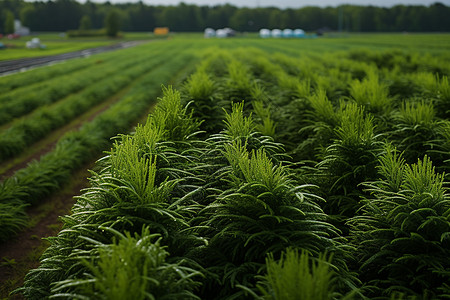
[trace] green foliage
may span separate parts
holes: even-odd
[[[117,36],[120,29],[120,24],[121,22],[119,13],[114,9],[111,9],[107,14],[104,21],[104,28],[105,26],[107,36],[111,37],[115,37]]]
[[[202,100],[204,101],[208,99],[213,96],[214,90],[214,82],[208,74],[204,71],[199,70],[188,78],[187,83],[186,82],[188,92],[190,97],[195,100]]]
[[[233,139],[250,136],[253,131],[255,130],[255,126],[252,119],[251,114],[248,118],[244,116],[244,102],[239,102],[241,103],[236,103],[232,105],[232,113],[226,113],[226,117],[225,121],[226,128],[224,133],[229,136]]]
[[[3,32],[6,34],[10,34],[14,33],[15,29],[14,20],[15,20],[14,15],[10,10],[6,10],[3,12],[5,16],[3,27]]]
[[[69,30],[66,32],[67,36],[71,38],[84,37],[102,37],[106,36],[106,31],[105,29],[91,30],[84,30],[78,29],[80,30]]]
[[[437,115],[442,118],[445,119],[449,119],[450,115],[450,86],[449,81],[447,76],[443,76],[440,80],[436,77],[436,88],[437,92],[435,96],[436,100],[435,99],[434,106],[436,107]]]
[[[446,176],[449,176],[450,172],[450,121],[443,121],[438,124],[434,129],[436,132],[436,139],[430,140],[427,144],[431,149],[427,151],[427,155],[429,155],[436,166],[437,170],[446,174]]]
[[[400,109],[394,117],[394,128],[390,135],[391,135],[390,139],[399,150],[402,151],[405,158],[408,163],[412,163],[418,158],[426,154],[430,149],[428,142],[436,139],[439,128],[440,127],[439,122],[435,117],[435,110],[432,104],[427,103],[423,100],[419,102],[404,102]]]
[[[448,285],[449,275],[447,271],[450,267],[448,259],[449,251],[449,245],[448,233],[450,229],[450,198],[447,190],[444,186],[443,175],[436,173],[430,159],[426,156],[415,164],[407,164],[392,146],[387,146],[384,154],[380,159],[380,180],[365,184],[372,196],[367,196],[361,209],[361,215],[353,217],[349,222],[352,228],[351,233],[351,239],[356,248],[355,255],[359,261],[362,278],[366,283],[375,287],[372,291],[373,295],[389,297],[393,292],[402,292],[408,295],[430,299],[445,297],[449,295],[449,289]]]
[[[339,118],[334,106],[327,96],[324,90],[319,89],[307,98],[306,103],[296,102],[297,106],[289,121],[283,128],[286,134],[279,136],[288,146],[293,148],[290,154],[297,160],[315,160],[322,149],[326,147],[334,136],[334,129],[339,123]],[[303,114],[304,118],[298,117]]]
[[[131,124],[138,118],[142,116],[142,112],[148,109],[156,94],[147,93],[149,87],[155,88],[160,86],[159,81],[155,80],[155,71],[160,78],[171,78],[174,70],[183,65],[190,54],[186,53],[173,60],[162,68],[156,68],[138,81],[135,85],[114,104],[93,120],[85,124],[77,132],[69,132],[59,140],[54,151],[49,152],[38,161],[34,161],[26,168],[20,170],[13,176],[3,181],[0,185],[0,203],[19,202],[25,204],[36,204],[60,188],[81,165],[91,160],[100,152],[110,145],[110,137],[130,129]],[[21,210],[10,210],[10,212],[0,212],[6,214],[17,213],[17,219],[22,219],[24,205],[17,205]],[[16,232],[14,228],[18,223],[10,222],[7,226],[11,225],[11,229],[4,228],[5,232]],[[185,123],[186,127],[197,128],[191,121]],[[167,132],[175,136],[180,133],[175,125],[175,133],[168,130]],[[130,205],[127,209],[134,210]],[[165,173],[163,180],[167,177]],[[127,184],[121,185],[117,186],[127,186]]]
[[[64,218],[65,227],[56,238],[51,238],[51,247],[45,252],[41,267],[30,272],[21,291],[30,299],[39,299],[43,297],[63,295],[67,290],[80,285],[88,288],[82,290],[92,296],[99,291],[104,292],[102,287],[121,276],[127,277],[138,265],[143,281],[124,283],[122,284],[158,285],[155,280],[146,278],[148,268],[137,261],[130,260],[130,270],[124,268],[123,273],[117,272],[105,275],[108,265],[115,270],[120,264],[110,262],[129,250],[126,246],[105,246],[105,252],[100,251],[100,268],[94,267],[95,262],[86,265],[82,263],[84,258],[98,255],[97,250],[99,244],[111,245],[114,231],[135,233],[145,226],[162,237],[162,241],[173,256],[184,255],[190,248],[203,243],[190,233],[185,233],[188,226],[187,219],[191,216],[196,207],[189,207],[176,196],[190,190],[180,176],[189,177],[190,173],[183,169],[194,157],[188,157],[184,148],[191,148],[187,140],[195,132],[178,131],[182,128],[196,129],[195,121],[190,118],[185,109],[179,105],[180,96],[170,87],[164,89],[163,102],[149,119],[146,125],[137,127],[133,137],[123,135],[115,144],[109,155],[100,161],[104,167],[98,174],[94,173],[90,181],[92,186],[81,195],[73,209],[73,214]],[[184,276],[183,272],[191,273],[188,269],[178,266],[170,266],[170,274],[165,274],[164,270],[156,266],[164,284],[171,285],[174,291],[179,291],[175,285],[190,281],[190,276]],[[165,138],[183,138],[179,143],[166,141]],[[178,118],[185,126],[174,126],[174,118]],[[180,293],[179,297],[195,297],[190,293]],[[181,276],[180,281],[173,276],[172,271]],[[134,244],[145,246],[145,242],[133,241]],[[92,278],[81,278],[90,271]],[[159,294],[163,294],[165,289],[163,285]],[[111,291],[101,297],[108,298]],[[138,253],[135,258],[143,257],[142,256]],[[114,255],[109,255],[111,249]],[[156,292],[154,287],[151,292]],[[136,290],[141,293],[141,289]]]
[[[287,298],[281,294],[292,288],[296,292],[308,292],[315,283],[324,285],[318,290],[326,298],[338,298],[350,291],[356,292],[359,281],[351,271],[357,271],[364,284],[362,291],[372,298],[444,298],[448,293],[449,199],[445,174],[436,173],[430,161],[440,170],[446,170],[449,159],[449,125],[435,114],[439,96],[445,92],[445,64],[400,51],[381,52],[369,51],[323,55],[299,55],[299,41],[281,40],[277,43],[254,41],[264,50],[246,49],[230,50],[244,40],[220,40],[218,46],[197,53],[204,58],[194,75],[187,77],[181,94],[169,86],[145,125],[137,126],[133,135],[119,135],[107,156],[100,160],[98,171],[92,173],[91,185],[78,199],[71,216],[64,217],[64,229],[52,241],[38,269],[31,271],[22,290],[29,299],[85,295],[90,298],[141,297],[148,286],[155,299],[160,287],[172,292],[176,287],[169,284],[185,285],[178,298],[235,299],[263,293],[267,298]],[[59,149],[56,165],[64,159],[67,170],[87,154],[85,146],[93,147],[117,126],[128,128],[125,121],[143,111],[152,98],[148,91],[175,71],[163,65],[147,75],[136,93],[132,93],[96,122],[86,126],[82,134],[72,134]],[[33,176],[9,180],[5,200],[44,197],[60,183],[40,176],[59,179],[65,176],[57,170],[38,165],[31,169]],[[164,50],[169,66],[186,65],[186,57]],[[107,286],[119,279],[131,292],[126,295]],[[145,275],[155,266],[158,271],[151,278]],[[199,49],[210,41],[194,41]],[[411,91],[403,94],[406,83],[412,83]],[[141,234],[143,226],[156,236]],[[29,192],[35,181],[41,190]],[[423,75],[416,78],[409,73],[419,70]],[[165,258],[154,265],[154,256]],[[122,266],[116,261],[123,259],[129,267]],[[349,55],[360,61],[352,65]],[[320,43],[307,43],[313,50]],[[393,149],[398,144],[403,155]],[[285,52],[266,57],[262,54]],[[374,69],[373,63],[386,69]],[[405,83],[398,80],[405,73]],[[351,244],[344,238],[350,234]]]
[[[0,203],[0,242],[4,242],[8,240],[12,236],[23,228],[27,223],[27,219],[26,215],[24,211],[25,205],[20,203]]]
[[[165,131],[166,139],[173,141],[181,141],[187,139],[190,135],[196,131],[200,123],[193,118],[193,112],[188,113],[188,107],[182,107],[180,92],[173,90],[172,86],[168,87],[163,87],[164,96],[161,100],[155,111],[151,120],[156,126],[161,126]]]
[[[379,138],[374,132],[373,117],[364,113],[364,109],[353,103],[344,106],[339,113],[340,124],[335,130],[336,138],[334,142],[326,148],[323,160],[318,163],[317,167],[319,171],[319,180],[321,186],[325,191],[328,196],[327,203],[324,210],[331,215],[336,215],[353,216],[359,205],[358,203],[361,192],[359,186],[362,182],[375,179],[376,174],[377,156],[381,152]]]
[[[253,106],[253,110],[255,111],[256,116],[257,116],[261,119],[262,123],[257,124],[257,130],[263,134],[263,135],[268,136],[275,137],[276,127],[276,125],[272,119],[271,116],[270,108],[265,108],[263,102],[261,101],[254,101],[252,102]]]
[[[248,97],[250,92],[252,83],[252,79],[250,73],[248,69],[244,63],[234,59],[233,59],[227,64],[228,77],[226,83],[227,89],[226,89],[229,100],[235,101],[236,100],[240,101]]]
[[[334,292],[335,273],[331,268],[331,257],[327,257],[321,253],[317,259],[312,260],[307,251],[302,250],[300,254],[298,250],[289,248],[282,253],[279,261],[275,260],[273,254],[269,254],[266,260],[267,270],[267,274],[263,277],[263,281],[258,283],[258,288],[263,294],[262,299],[285,300],[297,300],[318,299],[327,300],[335,297]]]
[[[40,139],[52,131],[79,116],[95,106],[103,102],[144,73],[152,68],[158,63],[158,59],[147,60],[131,58],[115,65],[111,62],[106,65],[101,64],[80,72],[55,79],[7,94],[0,98],[2,113],[2,122],[8,122],[15,118],[31,112],[26,118],[19,119],[10,123],[9,128],[0,134],[0,161],[14,156],[22,152],[26,147]],[[113,74],[123,67],[127,68],[126,72],[119,74]]]
[[[191,105],[193,112],[193,116],[203,121],[200,128],[205,130],[207,132],[219,132],[221,127],[221,120],[222,112],[220,108],[217,104],[218,100],[216,96],[217,92],[217,84],[209,74],[203,69],[200,66],[197,71],[189,77],[185,85],[188,95],[188,101],[192,101]]]
[[[88,16],[90,15],[84,15],[81,19],[80,21],[79,30],[90,30],[92,27],[92,22],[90,17]]]
[[[255,128],[251,116],[245,118],[242,103],[235,103],[231,113],[226,114],[225,128],[221,134],[213,136],[209,139],[216,150],[207,152],[207,157],[214,156],[218,178],[214,178],[214,182],[207,185],[210,191],[210,198],[206,206],[196,217],[193,224],[199,224],[193,229],[209,240],[208,245],[198,249],[192,253],[209,274],[206,279],[205,287],[201,293],[202,297],[216,299],[242,297],[242,291],[235,288],[241,284],[251,290],[255,290],[255,278],[264,268],[265,253],[272,252],[279,256],[286,247],[293,246],[308,250],[315,254],[327,250],[338,253],[337,258],[333,263],[340,266],[340,270],[345,270],[345,264],[342,258],[343,253],[336,229],[326,222],[326,217],[317,204],[322,200],[312,192],[314,188],[308,185],[300,186],[293,180],[292,175],[280,156],[282,149],[264,136],[259,136],[253,132]],[[354,280],[344,271],[341,284]]]
[[[390,112],[392,108],[392,100],[389,96],[389,92],[388,88],[386,84],[381,83],[376,69],[372,68],[367,70],[367,77],[361,81],[357,80],[353,81],[350,86],[350,93],[352,98],[360,105],[365,107],[368,112],[376,114],[386,114]]]
[[[191,292],[200,284],[194,279],[202,274],[179,263],[167,263],[169,253],[160,245],[161,239],[158,235],[149,233],[149,229],[145,228],[140,236],[136,232],[134,238],[126,231],[124,235],[116,233],[120,240],[111,244],[97,243],[96,248],[99,257],[92,257],[88,260],[81,260],[88,270],[81,278],[64,280],[56,283],[53,289],[54,293],[51,298],[104,299],[200,299]]]

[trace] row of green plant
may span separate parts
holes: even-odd
[[[20,290],[27,298],[62,297],[112,299],[146,299],[150,298],[173,299],[229,299],[269,296],[279,293],[275,277],[279,269],[284,270],[283,263],[274,262],[290,247],[304,249],[302,256],[295,250],[288,250],[286,254],[287,265],[286,275],[289,280],[298,278],[297,267],[290,264],[292,260],[311,277],[305,280],[304,300],[317,295],[313,285],[320,281],[322,299],[351,290],[357,281],[346,269],[346,248],[335,227],[328,222],[318,203],[322,201],[308,185],[296,185],[281,146],[268,137],[256,132],[253,119],[244,115],[243,104],[234,105],[231,113],[227,112],[223,131],[200,139],[203,133],[198,131],[201,120],[196,119],[189,107],[182,104],[180,94],[169,87],[145,126],[138,126],[133,136],[124,135],[117,140],[109,155],[99,161],[101,171],[92,174],[91,185],[79,198],[73,209],[73,214],[64,218],[65,226],[44,254],[41,266],[28,274],[24,287]],[[312,256],[320,271],[310,271],[308,254]],[[290,290],[283,293],[298,292],[297,283],[290,281]],[[267,277],[256,277],[265,275],[267,253],[272,253],[267,262]]]
[[[392,52],[394,63],[381,69],[344,53],[325,55],[304,55],[301,59],[277,53],[271,55],[250,48],[228,51],[213,48],[204,52],[204,61],[188,80],[181,97],[189,106],[180,105],[178,94],[170,89],[146,125],[138,128],[133,136],[121,136],[109,155],[98,162],[100,170],[91,179],[92,186],[78,200],[73,215],[65,217],[65,229],[55,238],[41,261],[41,267],[30,272],[22,292],[29,298],[59,297],[78,298],[146,298],[189,299],[258,298],[265,299],[396,298],[437,299],[450,297],[448,269],[450,202],[444,171],[448,172],[450,127],[445,116],[448,100],[448,66],[443,59],[437,69],[428,69],[435,61],[412,54],[413,59],[395,57],[400,53]],[[268,52],[284,48],[274,44]],[[292,47],[285,53],[294,54],[299,50]],[[374,57],[390,54],[369,52]],[[407,66],[412,61],[417,67]]]
[[[179,73],[194,56],[184,48],[184,53],[178,53],[176,57],[154,68],[139,79],[125,95],[116,103],[92,121],[82,126],[79,131],[66,133],[57,143],[54,150],[46,154],[38,161],[31,162],[27,167],[16,172],[13,176],[6,179],[0,184],[0,229],[0,240],[5,241],[23,228],[27,223],[25,211],[26,206],[38,204],[43,199],[60,189],[70,178],[74,171],[83,164],[98,156],[100,152],[110,145],[110,138],[122,132],[127,132],[137,119],[148,111],[158,93],[161,80],[168,81],[177,76],[182,76],[183,72]]]
[[[100,81],[113,76],[117,76],[126,73],[130,69],[135,68],[146,62],[147,57],[139,55],[126,55],[127,50],[114,60],[97,64],[93,64],[81,70],[46,80],[37,84],[21,88],[5,94],[0,97],[0,124],[2,125],[31,112],[37,108],[52,104],[75,94],[79,94],[90,87],[94,87]],[[132,50],[137,51],[137,49]]]
[[[163,63],[167,59],[179,51],[179,48],[174,48],[169,50],[155,53],[156,55],[150,58],[144,57],[140,58],[122,72],[117,72],[109,74],[100,69],[97,76],[102,76],[96,81],[82,90],[65,98],[50,106],[44,106],[36,110],[31,114],[12,123],[9,128],[0,133],[0,161],[4,161],[21,153],[31,145],[37,141],[42,139],[52,131],[68,123],[93,107],[103,102],[130,84],[140,76],[150,71]],[[113,68],[122,68],[123,64],[119,64]]]
[[[80,70],[93,64],[97,63],[101,63],[106,57],[103,59],[99,59],[91,57],[90,58],[86,58],[70,60],[58,63],[52,65],[37,69],[32,72],[22,72],[11,74],[7,76],[3,76],[0,82],[0,89],[5,93],[25,86],[29,86],[54,77],[59,76]]]
[[[350,241],[358,239],[362,228],[369,230],[369,224],[375,227],[366,235],[386,233],[389,238],[375,250],[370,248],[376,239],[355,244],[360,252],[371,253],[360,257],[355,270],[365,275],[361,278],[367,287],[373,286],[368,295],[389,297],[393,291],[402,291],[409,295],[428,298],[448,296],[447,274],[448,264],[443,257],[448,253],[449,198],[443,180],[444,175],[437,175],[431,165],[432,159],[438,170],[448,172],[450,159],[450,121],[446,118],[450,101],[447,76],[448,65],[442,64],[436,74],[424,72],[420,66],[408,67],[403,59],[398,59],[404,70],[411,69],[403,77],[409,79],[414,92],[409,94],[402,91],[394,93],[389,89],[399,77],[398,68],[382,69],[360,62],[327,60],[333,56],[301,60],[276,54],[269,59],[260,52],[245,50],[233,53],[217,51],[207,59],[194,76],[188,91],[200,109],[200,117],[210,110],[220,113],[220,99],[245,99],[249,109],[253,108],[261,121],[260,130],[273,135],[277,141],[285,143],[297,166],[297,178],[302,182],[319,186],[317,193],[326,200],[322,205],[329,218]],[[416,171],[398,173],[401,188],[387,197],[403,199],[382,208],[372,208],[380,214],[373,217],[362,216],[373,196],[367,186],[384,174],[378,170],[383,167],[379,157],[400,150],[405,168]],[[409,228],[397,227],[390,223],[397,219],[411,223]],[[397,205],[399,209],[381,225],[381,218]],[[422,230],[433,223],[436,236]],[[404,214],[421,214],[419,219],[405,219]],[[390,243],[402,243],[402,248],[391,249]],[[205,122],[209,129],[218,127],[210,117],[213,124]],[[386,150],[391,143],[398,150]],[[418,185],[414,190],[409,185],[411,181]],[[406,265],[408,274],[400,272]],[[432,252],[433,259],[429,260],[428,250]],[[372,262],[378,254],[380,259],[376,263]],[[433,251],[428,247],[432,244],[436,246]],[[264,111],[264,106],[273,108]],[[418,250],[412,254],[409,249]],[[428,61],[422,61],[424,67]],[[360,227],[353,225],[363,223]]]
[[[213,118],[214,114],[208,115],[207,109],[217,110],[220,115],[221,100],[246,99],[248,104],[253,100],[262,101],[271,111],[271,115],[278,125],[275,135],[277,139],[285,144],[289,153],[297,160],[316,160],[318,155],[322,155],[318,149],[327,147],[330,141],[337,136],[333,132],[339,122],[338,117],[339,111],[344,109],[347,103],[357,103],[372,115],[375,135],[382,134],[384,138],[394,141],[399,150],[405,150],[408,162],[413,163],[418,156],[427,153],[445,170],[441,163],[448,158],[445,154],[448,149],[448,118],[450,103],[450,87],[447,75],[450,71],[449,65],[441,64],[441,73],[435,74],[423,71],[430,62],[416,58],[411,72],[400,75],[398,68],[386,69],[378,69],[374,64],[351,61],[348,57],[337,60],[335,54],[306,57],[299,59],[280,54],[267,56],[260,50],[246,48],[232,52],[215,49],[208,53],[208,58],[199,69],[200,77],[207,78],[202,81],[215,91],[210,95],[211,99],[200,117]],[[399,89],[399,81],[409,83],[403,89]],[[407,69],[406,61],[399,59],[400,65]],[[394,50],[390,55],[404,56]],[[215,125],[211,122],[204,122],[209,128]],[[347,53],[350,58],[353,53]]]
[[[126,298],[131,289],[133,299],[161,298],[166,299],[352,299],[366,298],[395,299],[410,297],[425,299],[444,298],[450,296],[449,269],[450,196],[442,174],[436,173],[430,159],[426,156],[413,164],[408,164],[397,149],[388,142],[380,142],[381,153],[374,159],[375,181],[364,178],[363,189],[368,193],[360,195],[359,208],[347,219],[348,231],[340,231],[333,223],[336,219],[323,211],[334,199],[320,196],[322,187],[309,184],[316,181],[307,167],[299,176],[296,162],[291,161],[280,144],[257,130],[267,128],[269,110],[254,103],[247,111],[242,101],[224,107],[222,130],[215,132],[198,131],[203,125],[195,108],[205,106],[216,91],[201,71],[189,77],[183,97],[169,87],[145,126],[139,126],[133,136],[124,135],[119,137],[109,155],[99,161],[100,172],[92,173],[91,186],[78,200],[71,215],[64,218],[65,226],[43,256],[40,267],[28,274],[24,287],[19,290],[32,300],[50,297],[117,299]],[[342,111],[341,123],[336,131],[342,135],[334,142],[345,147],[344,131],[358,140],[371,121],[357,104],[351,103]],[[193,101],[183,106],[182,98]],[[358,123],[350,122],[351,118],[360,118]]]

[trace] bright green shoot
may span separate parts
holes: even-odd
[[[332,298],[334,289],[334,273],[330,267],[331,256],[327,258],[326,255],[320,255],[318,259],[312,259],[307,252],[303,250],[299,253],[297,249],[288,248],[282,255],[280,260],[276,261],[271,253],[266,260],[267,270],[267,275],[263,276],[266,282],[267,288],[262,285],[257,286],[263,294],[265,299],[282,300],[328,300]]]
[[[156,166],[156,156],[152,155],[146,155],[145,157],[133,138],[130,137],[122,140],[122,144],[116,146],[110,157],[111,165],[111,172],[114,177],[119,179],[122,187],[125,186],[127,191],[131,192],[136,197],[128,198],[128,200],[133,199],[140,204],[153,203],[161,202],[166,200],[172,188],[172,184],[163,183],[158,187],[155,182],[157,169]]]
[[[275,166],[272,161],[267,155],[263,149],[252,150],[251,154],[246,150],[246,146],[239,139],[231,144],[225,144],[225,152],[224,154],[232,166],[236,177],[238,177],[245,182],[255,182],[261,184],[269,191],[276,191],[277,188],[281,186],[286,186],[289,182],[289,180],[284,169],[281,165]]]
[[[167,87],[163,87],[163,91],[164,95],[157,106],[155,111],[151,118],[152,125],[157,126],[162,126],[165,130],[165,139],[175,141],[181,141],[187,138],[197,130],[200,124],[201,123],[193,118],[192,113],[188,113],[188,108],[184,106],[181,101],[181,96],[179,91],[173,89],[171,85]]]
[[[255,131],[255,126],[252,119],[251,113],[249,117],[244,117],[244,102],[238,103],[232,103],[232,113],[226,113],[225,123],[226,125],[225,133],[229,136],[233,138],[247,137]]]
[[[229,80],[227,83],[230,88],[241,91],[249,91],[251,88],[251,77],[248,68],[241,62],[237,60],[231,60],[228,66],[228,72]]]
[[[374,132],[373,117],[370,115],[366,116],[364,113],[364,108],[359,106],[354,103],[349,103],[342,109],[340,113],[341,121],[339,128],[337,128],[336,132],[338,136],[342,141],[342,146],[353,146],[363,144],[372,143],[374,136]]]
[[[209,99],[213,94],[215,89],[214,82],[208,74],[204,71],[200,71],[200,70],[190,76],[187,82],[187,90],[191,98],[195,100],[202,100]]]
[[[379,158],[380,164],[378,168],[378,172],[386,179],[383,183],[388,184],[384,188],[389,192],[396,192],[400,191],[403,180],[403,175],[405,164],[405,159],[401,155],[390,143],[385,145],[383,155]]]
[[[335,127],[339,122],[339,117],[336,112],[331,101],[327,98],[326,91],[322,89],[318,89],[316,93],[308,97],[310,104],[314,111],[314,114],[317,120],[320,120],[333,127]]]
[[[115,300],[130,299],[137,300],[142,299],[199,299],[191,293],[198,285],[192,277],[202,275],[196,271],[177,264],[170,264],[165,261],[170,254],[160,245],[161,237],[157,234],[150,234],[146,227],[140,236],[135,233],[133,238],[127,231],[123,234],[116,232],[119,237],[119,241],[112,244],[99,244],[98,249],[98,258],[92,259],[88,261],[83,259],[83,263],[89,271],[86,275],[87,279],[70,279],[56,283],[53,298],[61,298]],[[68,290],[74,290],[71,292],[62,292]]]
[[[391,109],[391,104],[392,100],[389,96],[389,91],[388,86],[380,81],[379,76],[375,68],[368,68],[366,72],[367,72],[367,77],[362,80],[363,81],[355,80],[350,84],[350,93],[355,102],[367,108],[367,110],[373,113],[388,113]]]
[[[432,127],[435,122],[435,113],[434,109],[432,105],[423,101],[416,103],[408,102],[404,102],[399,112],[399,117],[404,124],[413,125],[422,125],[426,127]]]
[[[270,108],[268,108],[264,107],[264,105],[262,101],[253,101],[252,104],[256,115],[262,120],[262,124],[257,124],[257,130],[263,134],[263,135],[270,136],[275,136],[275,130],[276,126],[274,121],[272,120],[271,115]]]

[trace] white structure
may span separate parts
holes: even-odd
[[[261,38],[269,38],[271,35],[271,31],[268,29],[260,29],[259,34]]]
[[[301,38],[305,37],[305,31],[301,29],[295,29],[293,32],[294,37]]]
[[[41,44],[39,38],[34,38],[30,41],[27,41],[26,43],[26,47],[30,49],[34,49],[38,48],[42,49],[45,48],[45,45]]]
[[[219,38],[223,38],[235,36],[235,31],[229,28],[225,28],[223,29],[218,29],[216,32],[216,36]]]
[[[282,37],[282,31],[279,29],[273,29],[271,32],[271,36],[275,38],[279,38]]]
[[[207,38],[215,37],[216,35],[216,33],[214,29],[210,28],[206,28],[204,31],[204,37]]]
[[[25,27],[21,25],[21,21],[16,19],[14,22],[14,33],[21,36],[26,36],[30,34],[30,32],[29,28]]]
[[[294,37],[293,36],[293,30],[291,29],[284,29],[282,33],[283,37],[288,38]]]

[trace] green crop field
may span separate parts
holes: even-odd
[[[87,188],[78,195],[70,214],[63,217],[63,228],[51,241],[37,268],[29,271],[22,286],[16,291],[29,299],[58,298],[93,299],[443,299],[450,297],[450,196],[448,188],[450,165],[450,34],[381,34],[339,35],[305,39],[261,39],[253,35],[224,39],[204,39],[194,34],[178,34],[167,39],[0,78],[0,176],[0,240],[6,245],[32,225],[28,211],[73,182],[76,171],[95,160]]]

